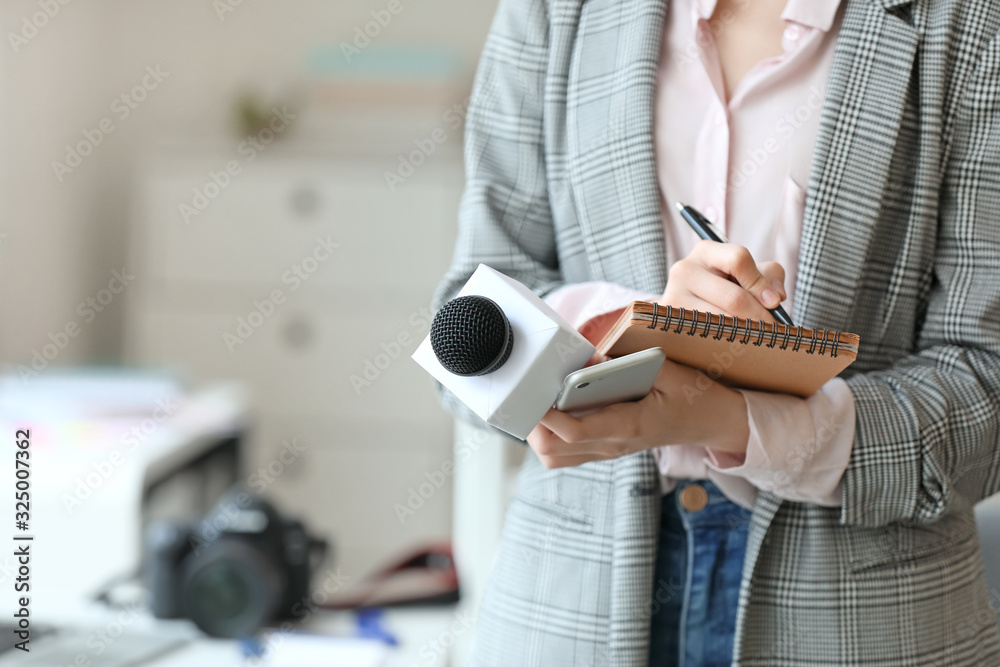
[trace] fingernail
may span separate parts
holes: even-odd
[[[777,281],[773,281],[772,286],[779,295],[782,300],[787,297],[783,284]]]
[[[780,299],[777,293],[770,289],[765,289],[761,295],[763,304],[767,307],[773,308],[780,303]]]

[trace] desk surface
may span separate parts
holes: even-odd
[[[65,628],[70,645],[60,644],[72,654],[68,663],[63,659],[61,664],[80,664],[101,665],[101,655],[108,659],[114,656],[115,637],[129,637],[131,644],[153,634],[169,643],[171,637],[187,643],[175,650],[171,650],[160,657],[143,663],[145,667],[266,667],[276,663],[268,658],[283,654],[282,639],[269,639],[265,633],[262,643],[264,654],[259,662],[250,662],[244,659],[238,641],[203,637],[189,621],[158,621],[136,607],[111,608],[92,604],[84,613],[82,608],[57,620],[56,628]],[[388,667],[449,667],[452,647],[461,636],[472,631],[473,619],[450,606],[385,610],[382,627],[399,641],[397,646],[388,648],[384,662],[372,663]],[[325,637],[351,637],[355,632],[356,621],[353,612],[316,611],[311,617],[295,625],[295,630],[310,633],[318,641]],[[308,665],[329,665],[357,667],[357,662],[336,662],[326,659],[326,652],[319,661],[308,661]],[[0,665],[18,665],[17,650],[0,655]],[[44,645],[45,636],[32,639],[32,647],[52,652],[52,645]],[[284,667],[290,662],[280,659],[277,663]],[[382,648],[376,644],[375,654]],[[112,649],[105,655],[104,648]]]
[[[37,626],[30,655],[11,650],[0,654],[0,665],[91,665],[135,666],[140,655],[148,656],[151,649],[158,654],[156,658],[140,658],[144,667],[350,667],[450,667],[452,649],[459,639],[472,632],[473,619],[453,606],[387,610],[382,619],[382,628],[398,640],[396,647],[354,639],[356,621],[353,612],[318,611],[294,627],[299,636],[261,634],[263,654],[260,660],[245,660],[238,641],[206,638],[188,621],[162,621],[152,618],[142,607],[127,605],[115,608],[93,604],[45,624],[56,629],[57,633],[37,634],[42,625]],[[158,639],[156,647],[148,645],[151,637]],[[182,644],[177,648],[168,648],[178,642]]]
[[[399,645],[391,649],[384,667],[447,667],[451,665],[450,650],[459,636],[473,630],[473,619],[467,618],[453,606],[386,610],[383,627],[398,639]],[[242,667],[246,664],[235,641],[203,638],[148,664],[148,667]],[[349,636],[354,626],[354,615],[349,612],[318,612],[300,628],[323,635]],[[258,664],[263,667],[269,664],[266,660]]]

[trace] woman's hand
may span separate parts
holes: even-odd
[[[654,447],[673,444],[697,445],[735,453],[744,453],[749,434],[746,405],[742,395],[715,381],[703,372],[668,360],[663,365],[649,394],[639,401],[614,404],[580,418],[551,409],[528,437],[528,442],[546,468],[574,466],[593,461],[606,460]],[[783,267],[773,262],[756,264],[747,249],[737,245],[703,241],[696,246],[689,256],[673,265],[661,304],[769,321],[775,321],[766,308],[775,308],[785,296]]]
[[[667,285],[660,304],[767,321],[775,321],[767,309],[776,307],[786,296],[784,285],[785,270],[777,262],[764,262],[758,265],[746,248],[735,244],[724,244],[711,241],[700,241],[686,258],[675,263],[670,270]]]
[[[742,395],[712,380],[701,371],[667,360],[662,366],[650,394],[638,401],[613,404],[593,413],[578,418],[554,409],[549,411],[528,437],[528,442],[546,468],[576,466],[587,462],[612,459],[644,449],[671,444],[699,445],[723,451],[744,452],[749,433],[745,402]]]

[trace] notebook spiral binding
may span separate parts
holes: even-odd
[[[837,358],[841,332],[819,331],[812,330],[807,337],[804,329],[761,320],[756,321],[756,332],[753,328],[755,322],[750,318],[729,317],[706,312],[706,321],[700,321],[700,311],[693,309],[689,320],[687,308],[679,307],[679,313],[675,315],[675,307],[667,304],[665,314],[661,314],[659,303],[653,302],[653,318],[648,328],[655,329],[662,320],[661,332],[671,330],[676,334],[697,335],[704,339],[711,335],[714,340],[722,340],[727,326],[732,327],[726,342],[737,342],[744,345],[750,344],[785,350],[791,346],[791,351],[796,352],[803,351],[808,354],[828,355]],[[808,347],[803,349],[804,338],[808,338]],[[727,325],[727,319],[734,323]],[[712,335],[713,326],[716,332]]]

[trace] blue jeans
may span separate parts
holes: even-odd
[[[663,496],[653,593],[649,661],[649,667],[727,667],[731,664],[736,615],[747,536],[751,512],[729,501],[713,482],[680,480],[675,490]],[[682,490],[692,484],[700,484],[708,492],[708,504],[698,512],[685,509],[680,500]]]

